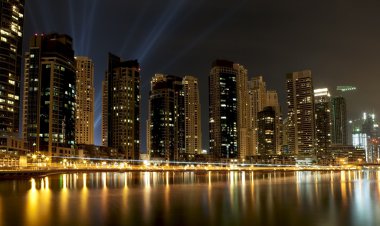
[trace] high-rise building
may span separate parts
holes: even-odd
[[[251,129],[252,127],[251,144],[251,151],[250,156],[259,154],[258,153],[258,117],[257,119],[258,112],[262,111],[265,106],[266,106],[267,96],[266,84],[262,76],[257,76],[252,78],[249,82],[250,116],[251,117],[250,124]]]
[[[76,61],[76,87],[77,91],[76,98],[76,119],[75,127],[76,144],[94,144],[94,65],[92,61],[89,57],[79,56],[75,57]]]
[[[75,118],[76,102],[75,98],[76,94],[76,72],[74,54],[71,37],[61,34],[49,34],[47,35],[36,35],[31,38],[29,45],[29,52],[26,53],[25,60],[24,99],[24,106],[23,131],[24,137],[28,144],[29,149],[35,152],[45,152],[50,155],[60,155],[71,154],[75,144]],[[65,152],[59,148],[66,148]]]
[[[315,146],[317,157],[326,157],[328,153],[325,153],[331,145],[331,113],[330,108],[331,110],[331,105],[330,94],[327,88],[320,89],[314,89],[315,111],[315,128],[316,148]]]
[[[176,76],[170,75],[156,74],[151,81],[151,88],[149,102],[149,132],[146,134],[150,135],[149,148],[150,159],[156,159],[169,161],[178,160],[185,152],[185,122],[184,95],[182,78]]]
[[[287,116],[282,122],[282,127],[281,125],[282,130],[281,132],[282,136],[281,147],[281,154],[283,154],[287,155],[292,154],[289,149],[289,135],[288,128],[292,128],[291,127]]]
[[[288,146],[290,151],[295,154],[302,156],[314,156],[315,152],[314,148],[315,144],[315,122],[313,86],[312,78],[310,69],[305,71],[295,72],[287,74],[286,78],[287,90],[288,118]]]
[[[146,120],[146,150],[147,154],[149,157],[150,159],[150,152],[151,148],[150,141],[150,120],[148,120],[150,119]]]
[[[346,145],[348,144],[347,139],[347,119],[346,102],[344,97],[339,96],[337,97],[333,97],[331,101],[331,107],[332,129],[332,144],[339,145]]]
[[[242,66],[226,60],[216,60],[212,66],[209,78],[209,107],[210,153],[214,160],[221,160],[238,159],[243,160],[249,151],[249,140],[250,128],[249,121],[250,117],[249,112],[249,107],[247,84],[247,70]]]
[[[24,0],[0,0],[0,28],[1,32],[0,47],[0,125],[0,146],[7,146],[7,139],[10,137],[18,137],[19,129],[20,96],[20,83],[21,73],[22,51],[22,42],[24,15]]]
[[[106,72],[105,78],[102,82],[102,125],[101,134],[102,142],[102,146],[108,146],[108,76]]]
[[[277,91],[273,90],[267,90],[266,95],[266,106],[268,106],[272,107],[275,111],[276,115],[275,119],[276,131],[275,130],[276,138],[275,136],[276,141],[276,145],[275,150],[276,148],[276,154],[282,154],[281,149],[283,142],[283,136],[282,132],[283,128],[282,117],[281,109],[278,96]]]
[[[190,76],[185,76],[183,79],[184,99],[185,121],[185,151],[187,155],[191,155],[200,154],[202,150],[202,146],[201,117],[201,107],[199,98],[199,94],[198,81],[196,77]]]
[[[276,123],[278,122],[276,119],[276,112],[274,108],[270,106],[266,106],[262,111],[258,112],[257,118],[258,132],[258,154],[261,155],[272,155],[277,153],[277,127]]]
[[[107,100],[108,104],[107,113],[107,127],[108,133],[107,138],[109,147],[117,148],[120,154],[125,156],[126,159],[131,159],[135,160],[139,159],[140,149],[140,70],[140,66],[137,60],[122,61],[121,58],[109,53],[108,69],[106,77],[108,81],[103,84],[107,84]]]
[[[238,118],[237,116],[238,121],[237,125],[238,129],[238,149],[239,159],[244,162],[247,157],[250,156],[253,151],[252,142],[252,137],[253,133],[252,128],[250,124],[251,120],[250,109],[250,97],[248,91],[248,72],[246,68],[242,65],[236,63],[232,66],[237,72],[237,77],[236,81],[237,89],[237,106]]]

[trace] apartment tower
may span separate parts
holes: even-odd
[[[76,87],[77,91],[76,98],[76,126],[75,130],[76,144],[94,144],[94,65],[91,59],[83,56],[75,57],[76,61]]]
[[[315,152],[314,148],[315,144],[315,126],[313,85],[311,71],[309,70],[290,73],[286,75],[287,96],[288,112],[288,148],[291,153],[301,156],[315,156]]]

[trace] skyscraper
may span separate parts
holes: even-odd
[[[314,89],[315,107],[315,127],[316,149],[316,153],[318,157],[326,157],[327,153],[326,154],[327,149],[331,146],[331,105],[330,94],[327,88],[320,89]]]
[[[250,117],[249,112],[249,107],[247,84],[247,70],[241,65],[225,60],[216,60],[212,66],[209,78],[209,103],[210,147],[210,153],[214,160],[221,160],[238,159],[243,160],[249,151],[249,140],[250,128],[249,121]]]
[[[183,79],[184,99],[185,121],[185,151],[187,155],[200,154],[202,150],[202,146],[201,119],[201,107],[199,98],[198,79],[192,76],[185,76]]]
[[[18,136],[19,130],[20,95],[21,62],[22,60],[22,42],[24,15],[24,0],[0,0],[0,28],[1,32],[0,47],[0,65],[1,63],[0,72],[0,146],[7,146],[7,138],[11,136]]]
[[[102,142],[102,146],[108,146],[108,76],[106,72],[105,78],[102,82],[102,125],[101,134]]]
[[[61,34],[50,34],[46,35],[36,35],[31,38],[29,45],[29,52],[26,53],[25,60],[24,97],[24,106],[23,131],[24,137],[28,144],[29,149],[36,152],[45,152],[50,155],[60,155],[71,154],[75,144],[75,118],[76,72],[74,54],[71,37]],[[59,148],[67,148],[64,151]]]
[[[344,98],[344,97],[339,96],[337,97],[333,97],[331,101],[332,103],[331,113],[332,117],[332,144],[341,145],[346,145],[348,144],[347,139],[347,119],[346,102]]]
[[[275,133],[276,146],[275,149],[276,149],[275,153],[279,154],[281,153],[281,149],[283,142],[283,137],[282,132],[283,128],[282,121],[282,115],[277,92],[274,90],[267,90],[266,95],[266,103],[265,105],[273,108],[275,112],[276,116],[275,117],[275,126],[276,124]]]
[[[258,154],[263,155],[272,155],[277,153],[277,149],[276,151],[277,145],[277,127],[276,123],[278,122],[276,119],[276,112],[274,108],[270,106],[266,106],[262,111],[258,112],[257,119],[258,133]]]
[[[76,119],[75,127],[76,144],[94,144],[94,65],[91,59],[87,57],[79,56],[74,59],[76,59],[76,87],[77,91],[76,98]]]
[[[311,72],[312,71],[306,70],[305,71],[295,72],[287,74],[286,78],[287,92],[288,116],[288,146],[290,151],[295,154],[302,156],[314,156],[315,152],[314,148],[315,142],[315,130],[314,103],[313,86]]]
[[[185,124],[184,95],[182,78],[172,75],[156,74],[151,81],[151,88],[149,100],[149,130],[148,134],[150,135],[149,148],[150,159],[169,160],[179,160],[179,157],[185,153]]]
[[[257,76],[252,78],[249,82],[250,114],[251,119],[250,121],[250,125],[252,129],[251,142],[251,151],[250,155],[257,155],[258,153],[258,133],[257,135],[258,127],[258,112],[262,111],[265,106],[266,106],[267,96],[266,84],[262,76]]]
[[[140,70],[140,66],[137,60],[122,61],[121,58],[109,53],[108,70],[106,76],[107,82],[103,83],[107,85],[107,95],[102,97],[109,97],[104,100],[108,102],[107,115],[107,129],[108,133],[107,138],[109,147],[117,148],[120,154],[125,156],[126,159],[139,159],[140,149]]]

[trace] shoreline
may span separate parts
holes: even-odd
[[[60,169],[32,169],[10,170],[0,170],[0,179],[29,179],[35,177],[44,177],[52,175],[62,174],[85,173],[110,172],[118,173],[133,172],[177,172],[181,173],[186,172],[193,172],[199,174],[205,174],[209,172],[252,172],[274,172],[278,171],[283,172],[308,171],[349,171],[362,170],[364,167],[352,167],[348,168],[338,167],[254,167],[250,168],[196,168],[184,169],[162,168],[147,169],[147,168],[136,169],[132,169],[106,168],[86,168],[76,169],[72,168]]]

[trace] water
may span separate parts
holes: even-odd
[[[0,181],[0,225],[199,225],[348,225],[380,225],[380,171],[349,171],[345,172],[233,172],[217,173],[170,172],[112,173],[89,173],[65,174],[27,180],[10,180]]]

